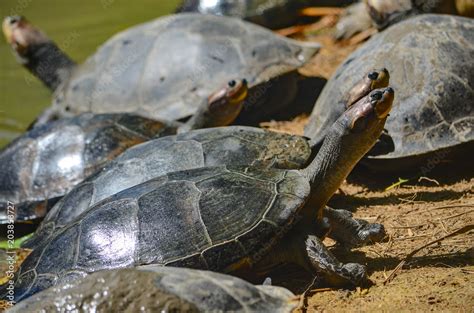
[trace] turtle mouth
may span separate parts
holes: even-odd
[[[3,21],[2,25],[2,29],[7,42],[11,45],[14,50],[21,55],[25,54],[28,48],[32,45],[45,43],[50,41],[43,32],[38,29],[28,22],[24,17],[18,16],[7,16]]]
[[[385,119],[389,114],[390,110],[391,110],[394,98],[394,90],[390,87],[388,87],[384,89],[380,99],[375,103],[375,107],[374,109],[376,114],[379,119]]]
[[[21,19],[21,17],[13,16],[8,16],[4,18],[2,25],[2,30],[6,39],[6,41],[10,44],[14,44],[13,33],[13,29],[18,26],[18,23]]]

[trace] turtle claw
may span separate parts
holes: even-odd
[[[368,223],[367,221],[360,219],[354,219],[351,212],[344,210],[338,210],[327,207],[324,210],[324,216],[328,221],[331,230],[328,234],[328,237],[333,239],[336,241],[342,246],[346,248],[353,248],[371,244],[382,241],[386,236],[386,232],[384,226],[378,223]]]
[[[361,221],[366,222],[366,226],[358,232],[358,239],[360,239],[359,243],[359,246],[367,245],[382,241],[386,236],[386,234],[385,229],[383,225],[378,223],[367,223],[367,222],[362,220],[356,219],[357,223]]]
[[[367,284],[368,280],[367,271],[365,266],[357,263],[347,263],[342,266],[342,270],[341,271],[346,275],[344,275],[346,279],[347,279],[351,282],[356,286],[362,286]]]

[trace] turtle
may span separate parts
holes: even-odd
[[[128,148],[148,140],[187,131],[194,128],[220,126],[230,124],[242,109],[248,90],[246,80],[232,80],[224,87],[215,92],[199,105],[196,114],[183,125],[173,121],[163,121],[153,120],[129,113],[117,113],[101,114],[83,113],[74,117],[57,120],[34,128],[12,142],[0,152],[0,220],[0,224],[6,224],[12,221],[23,223],[42,218],[46,213],[58,200],[75,186]],[[14,205],[10,213],[7,208]]]
[[[34,249],[15,274],[15,302],[56,284],[73,280],[100,270],[152,264],[210,270],[225,273],[245,269],[256,270],[259,263],[265,268],[282,260],[285,256],[292,256],[292,261],[299,262],[333,286],[366,284],[367,280],[365,266],[355,263],[342,264],[327,250],[316,235],[315,223],[320,220],[326,203],[358,161],[372,146],[381,132],[393,101],[394,91],[389,87],[375,90],[352,106],[334,123],[318,153],[307,167],[297,170],[225,165],[172,172],[127,189],[101,201],[84,212],[75,220],[53,234],[50,239]],[[1,285],[0,298],[6,299],[8,285]]]
[[[265,27],[272,29],[276,29],[290,26],[297,22],[300,17],[300,10],[311,5],[323,5],[340,6],[351,2],[352,1],[336,0],[329,1],[315,0],[224,0],[209,1],[205,0],[184,0],[176,11],[177,13],[188,12],[198,12],[204,14],[208,14],[238,17]]]
[[[373,25],[381,31],[387,27],[407,18],[421,14],[430,13],[455,14],[459,14],[473,17],[474,3],[468,1],[460,0],[399,0],[395,1],[391,0],[365,0],[348,7],[345,14],[341,19],[336,26],[336,38],[347,38],[358,32],[368,29]]]
[[[474,69],[473,65],[474,49],[469,43],[474,42],[474,20],[462,17],[449,15],[424,14],[399,23],[376,35],[350,55],[339,67],[323,89],[315,105],[305,130],[306,134],[318,134],[319,139],[324,138],[325,130],[345,108],[344,104],[334,105],[338,100],[343,98],[353,81],[355,74],[368,67],[386,67],[390,72],[391,84],[398,92],[381,144],[393,146],[392,152],[369,155],[362,163],[375,170],[388,173],[393,172],[421,172],[425,176],[437,163],[451,161],[471,155],[465,151],[472,151],[474,135],[474,94],[472,86],[474,79]]]
[[[39,243],[48,239],[50,234],[58,228],[63,227],[75,219],[90,207],[112,195],[131,187],[171,172],[207,166],[230,165],[248,165],[268,168],[295,169],[303,168],[307,164],[318,147],[311,139],[268,131],[253,127],[239,126],[229,126],[196,130],[174,136],[169,136],[148,141],[127,150],[100,170],[73,189],[46,215],[36,232],[30,239],[23,243],[23,247],[34,249]],[[389,80],[389,75],[386,69],[371,70],[358,82],[354,86],[345,98],[348,106],[358,101],[375,89],[388,86]],[[370,241],[375,241],[385,236],[382,227],[371,225],[374,229],[373,236],[359,236],[358,233],[368,231],[365,227],[354,226],[357,231],[345,231],[355,238],[361,238],[361,244]],[[353,225],[348,220],[344,225]],[[336,219],[335,224],[343,219]]]
[[[259,26],[234,18],[190,13],[166,16],[128,29],[115,35],[105,43],[81,65],[76,64],[44,33],[22,17],[16,16],[4,18],[3,31],[15,54],[23,65],[46,84],[53,93],[53,104],[37,119],[35,126],[58,117],[70,116],[83,112],[103,113],[130,112],[150,118],[183,121],[197,111],[196,103],[215,90],[219,83],[239,77],[248,79],[250,90],[246,108],[238,118],[240,124],[256,124],[263,119],[268,120],[274,116],[285,115],[297,94],[302,76],[295,71],[319,51],[320,44],[299,42],[275,34]]]
[[[254,285],[236,277],[208,271],[171,267],[164,267],[153,265],[148,265],[135,268],[107,270],[94,273],[76,281],[49,288],[17,304],[12,308],[10,312],[64,312],[73,307],[78,310],[85,311],[91,311],[97,308],[101,312],[135,312],[145,310],[151,312],[249,312],[290,313],[298,304],[293,294],[288,290],[282,287],[267,285]]]

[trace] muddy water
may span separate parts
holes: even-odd
[[[97,47],[115,33],[132,26],[172,12],[178,4],[179,0],[24,0],[0,0],[0,14],[2,18],[7,15],[23,15],[46,32],[51,38],[64,47],[66,52],[76,61],[81,62],[94,52]],[[48,89],[25,69],[18,65],[2,35],[0,41],[0,146],[4,145],[20,134],[39,113],[50,104],[51,95]]]

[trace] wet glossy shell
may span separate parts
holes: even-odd
[[[214,1],[202,0],[184,0],[176,12],[198,12],[204,14],[208,14],[228,16],[232,16],[242,18],[254,23],[273,29],[281,28],[289,26],[297,21],[299,16],[299,11],[306,6],[315,5],[325,6],[326,5],[339,6],[347,3],[350,1],[338,0],[323,1],[321,0],[317,1],[287,0],[218,0]]]
[[[294,70],[304,64],[319,49],[317,44],[300,43],[277,35],[256,25],[233,18],[196,14],[190,13],[167,16],[129,29],[116,35],[100,47],[97,52],[75,70],[70,80],[58,90],[55,96],[55,107],[60,109],[64,114],[91,111],[96,113],[111,112],[135,112],[144,116],[172,120],[180,119],[192,115],[196,110],[196,103],[205,98],[229,80],[245,78],[253,86]],[[267,89],[261,89],[258,98],[266,97]]]
[[[420,156],[440,149],[454,147],[474,140],[474,93],[473,89],[474,75],[474,20],[466,18],[446,15],[422,15],[397,24],[375,36],[351,55],[339,68],[327,84],[316,103],[306,130],[306,136],[321,136],[344,109],[341,99],[368,69],[386,67],[390,73],[390,84],[396,91],[394,106],[385,127],[396,145],[394,152],[376,157],[382,159],[394,159]]]
[[[145,141],[158,134],[174,132],[176,127],[129,114],[112,114],[94,115],[87,113],[73,118],[60,120],[33,129],[11,143],[0,152],[0,223],[7,223],[6,211],[7,201],[14,203],[18,221],[24,221],[44,216],[47,210],[62,196],[88,176],[129,147]]]
[[[75,188],[56,204],[45,218],[34,236],[25,246],[33,248],[41,241],[46,240],[54,228],[62,227],[73,220],[89,207],[106,198],[121,191],[170,172],[208,166],[227,165],[251,165],[261,167],[270,167],[288,169],[300,169],[309,161],[311,149],[307,141],[302,137],[276,133],[256,128],[231,126],[219,128],[197,130],[175,136],[170,136],[146,142],[129,149],[109,164],[102,170]]]
[[[220,0],[211,2],[203,0],[185,0],[177,12],[198,12],[204,14],[231,16],[242,18],[257,24],[273,29],[285,27],[296,21],[298,16],[298,10],[303,7],[302,1],[288,0],[236,0],[238,1]]]
[[[290,302],[293,293],[283,288],[270,286],[255,286],[238,278],[212,272],[180,268],[153,266],[144,266],[134,269],[124,269],[98,272],[80,279],[76,282],[65,284],[45,290],[16,305],[11,312],[63,312],[72,307],[87,311],[128,312],[138,312],[145,308],[149,312],[248,312],[289,313],[296,305],[296,301]]]
[[[208,167],[171,173],[135,186],[108,198],[87,210],[74,222],[56,232],[42,245],[34,249],[21,266],[15,283],[17,300],[69,279],[99,270],[153,264],[221,271],[228,271],[244,260],[256,261],[276,243],[275,236],[281,236],[296,222],[298,214],[310,193],[310,186],[307,178],[298,171],[288,170],[233,167]]]

